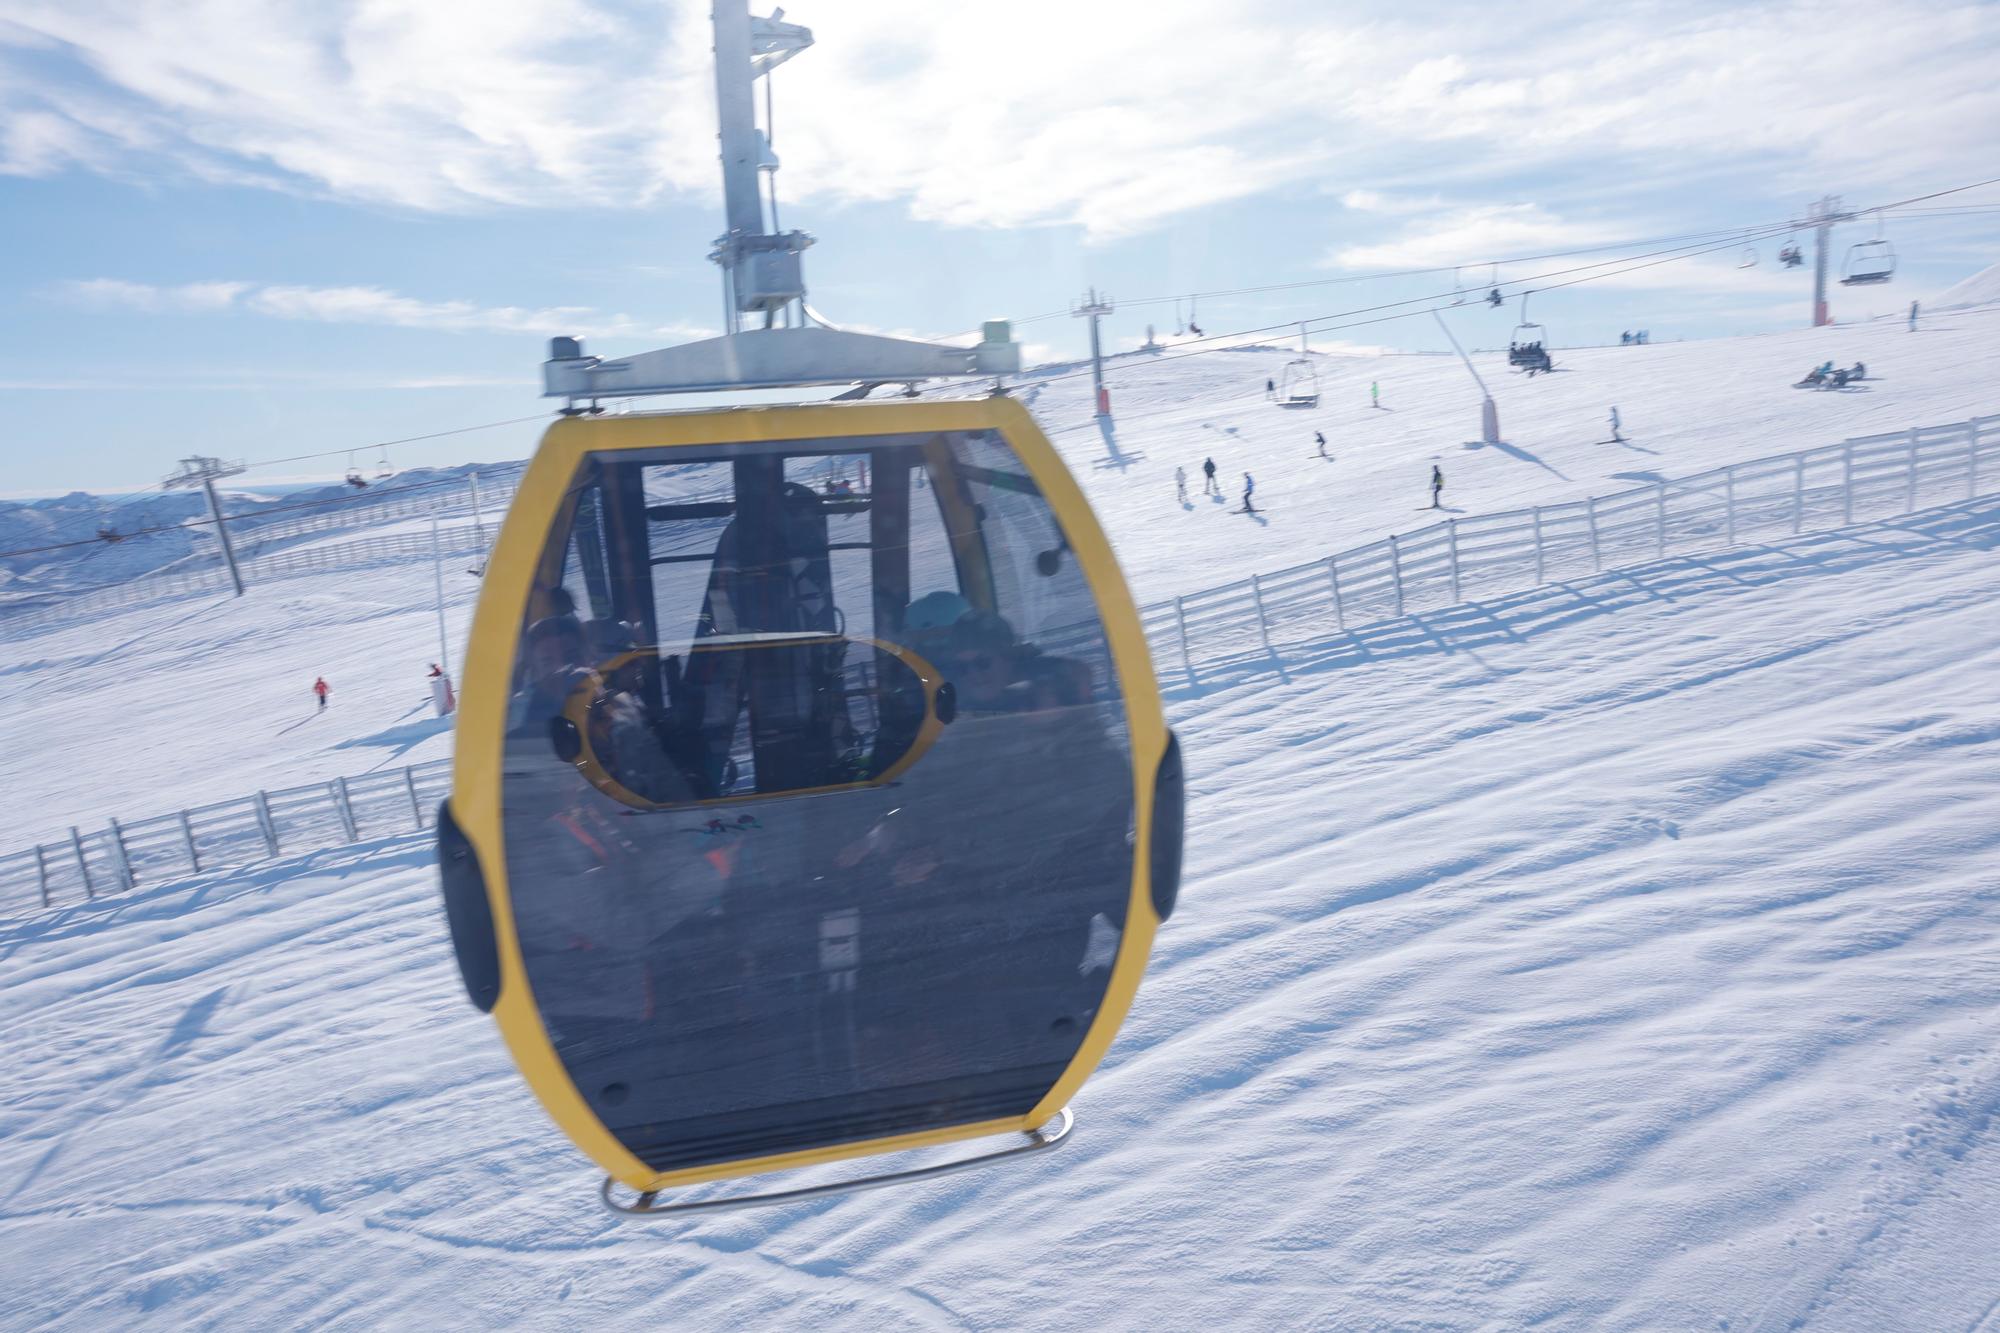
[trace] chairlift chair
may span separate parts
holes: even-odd
[[[375,478],[377,481],[391,479],[395,474],[395,470],[391,462],[386,446],[380,451],[376,465]]]
[[[1784,267],[1790,268],[1803,266],[1804,260],[1800,247],[1795,243],[1789,242],[1779,252],[1779,259]]]
[[[1896,265],[1896,257],[1893,247],[1885,238],[1879,238],[1853,245],[1846,256],[1840,281],[1843,286],[1873,285],[1891,281]]]
[[[1316,369],[1309,356],[1306,328],[1302,322],[1300,328],[1300,355],[1287,363],[1282,370],[1276,396],[1277,404],[1285,408],[1312,408],[1318,405],[1319,389]]]
[[[1747,269],[1756,267],[1759,261],[1758,253],[1754,247],[1745,247],[1739,254],[1737,265],[1738,269]]]
[[[1527,321],[1526,312],[1529,293],[1523,292],[1520,319],[1510,339],[1509,352],[1509,364],[1513,367],[1526,370],[1530,375],[1549,372],[1553,367],[1547,348],[1547,335],[1544,326]]]

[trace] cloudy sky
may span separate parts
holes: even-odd
[[[786,17],[813,26],[818,44],[777,73],[775,121],[784,221],[820,237],[806,261],[815,306],[842,324],[943,337],[1006,314],[1037,356],[1075,355],[1082,329],[1059,312],[1092,283],[1122,303],[1109,332],[1122,345],[1177,322],[1171,294],[1322,281],[1325,285],[1203,301],[1198,319],[1212,333],[1352,310],[1450,288],[1451,277],[1369,278],[1401,269],[1462,264],[1467,286],[1494,276],[1482,262],[1618,245],[1584,259],[1501,264],[1502,281],[1648,249],[1649,239],[1782,223],[1829,190],[1862,207],[2000,176],[1992,135],[2000,120],[2000,4],[1902,0],[1775,5],[1290,3],[1285,0],[1017,0],[1002,6],[931,0],[797,0]],[[357,0],[0,0],[0,402],[7,412],[0,494],[144,484],[191,450],[265,460],[533,414],[544,338],[573,332],[602,352],[628,352],[713,332],[721,296],[705,250],[720,228],[706,8],[699,0]],[[1776,240],[1757,240],[1758,266],[1740,269],[1742,246],[1545,294],[1534,311],[1558,342],[1600,341],[1642,326],[1657,340],[1787,327],[1805,319],[1810,279],[1775,266]],[[2000,259],[2000,211],[1889,218],[1905,266],[1891,286],[1835,296],[1841,318],[1888,312]],[[400,447],[400,464],[522,456],[536,431],[527,424]],[[1428,319],[1335,328],[1316,345],[1438,346]],[[1512,314],[1462,313],[1471,342],[1504,341]],[[1937,206],[2000,206],[1995,186],[1937,201]],[[1873,220],[1841,229],[1839,243],[1864,240]]]

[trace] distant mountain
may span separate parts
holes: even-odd
[[[216,553],[205,500],[199,490],[173,490],[121,496],[101,496],[80,490],[61,497],[19,502],[0,501],[0,601],[68,592],[134,579],[191,559],[214,561]],[[218,488],[238,549],[255,548],[260,533],[276,538],[299,519],[335,515],[358,526],[372,521],[371,512],[415,489],[446,501],[453,494],[448,484],[477,472],[497,488],[511,486],[521,472],[520,462],[409,470],[359,489],[339,482],[278,495]]]

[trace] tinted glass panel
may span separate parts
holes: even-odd
[[[1099,1006],[1122,933],[1132,865],[1130,760],[1122,699],[1088,584],[1036,485],[997,435],[971,433],[622,453],[589,459],[576,477],[525,612],[503,790],[503,827],[514,912],[531,988],[559,1055],[597,1113],[643,1161],[669,1169],[1026,1113],[1067,1065]]]

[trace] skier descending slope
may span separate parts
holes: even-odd
[[[1205,479],[1204,486],[1204,494],[1221,495],[1216,478],[1217,468],[1212,456],[1204,459],[1203,470]]]
[[[1187,488],[1187,479],[1185,468],[1177,465],[1175,475],[1177,491],[1177,502],[1184,506],[1188,504],[1189,500]]]
[[[1243,507],[1241,512],[1248,513],[1253,513],[1257,512],[1252,501],[1254,490],[1254,479],[1247,471],[1243,474],[1244,488],[1242,500]]]
[[[1623,437],[1621,433],[1621,421],[1618,408],[1614,405],[1610,408],[1609,421],[1613,442],[1623,442]]]
[[[330,687],[323,677],[317,677],[311,688],[317,699],[317,708],[322,711],[326,708]]]
[[[1315,431],[1315,439],[1317,444],[1318,456],[1323,459],[1329,457],[1327,450],[1327,442],[1323,432]]]
[[[1441,508],[1441,496],[1444,485],[1444,478],[1440,466],[1434,464],[1430,481],[1432,496],[1430,508]]]

